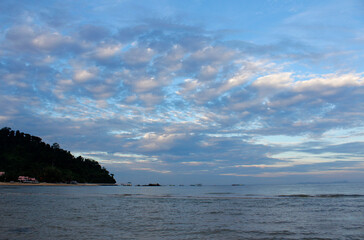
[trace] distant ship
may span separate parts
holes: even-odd
[[[150,183],[147,185],[143,185],[146,186],[162,186],[158,183]]]
[[[139,186],[148,187],[161,186],[159,183],[150,183],[146,185],[141,185],[139,184],[135,186],[141,187]]]
[[[132,186],[132,183],[130,182],[126,183],[123,183],[119,185],[121,186]]]

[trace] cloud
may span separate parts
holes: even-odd
[[[194,166],[209,165],[213,165],[211,166],[217,165],[217,162],[209,162],[195,161],[192,161],[188,162],[181,162],[181,164],[185,165]]]
[[[98,59],[106,59],[114,56],[120,52],[122,47],[121,46],[123,45],[119,44],[116,44],[118,45],[111,45],[98,47],[95,51],[95,57]]]
[[[162,134],[150,133],[146,133],[141,140],[141,142],[140,146],[143,150],[148,151],[153,151],[168,150],[175,146],[176,142],[183,140],[185,140],[189,137],[185,134]]]
[[[108,38],[111,34],[109,29],[103,26],[94,25],[88,24],[81,26],[78,33],[82,39],[89,41],[93,41],[97,42],[102,40]]]
[[[226,176],[247,177],[257,177],[270,178],[292,176],[301,176],[299,175],[308,176],[313,176],[311,175],[320,176],[329,175],[336,176],[340,174],[344,174],[348,176],[351,174],[354,174],[359,173],[363,175],[364,171],[360,170],[325,170],[327,171],[297,172],[276,172],[270,173],[272,172],[267,172],[256,174],[239,174],[231,173],[221,174],[219,175]]]
[[[142,171],[155,172],[165,174],[169,174],[172,172],[168,170],[158,170],[150,168],[133,168],[130,170]]]
[[[44,53],[51,53],[64,54],[65,51],[69,51],[80,52],[83,48],[82,44],[77,42],[71,37],[60,33],[56,31],[44,30],[37,26],[31,25],[18,25],[7,29],[5,37],[5,44],[9,50],[17,53],[21,52],[22,54],[39,52]]]
[[[3,80],[5,84],[11,85],[23,88],[25,88],[29,86],[26,82],[23,81],[24,77],[25,79],[25,74],[23,73],[8,73],[3,75]]]
[[[259,89],[264,88],[270,89],[275,88],[277,89],[288,88],[292,85],[293,81],[291,77],[292,73],[286,72],[282,72],[284,73],[277,73],[271,74],[261,77],[260,77],[252,83],[252,86],[259,88]]]
[[[351,154],[359,156],[363,154],[364,154],[364,142],[348,142],[350,143],[336,144],[324,146],[320,148],[316,148],[306,149],[306,151],[312,153],[316,154],[329,153],[344,153]]]
[[[294,87],[296,91],[321,91],[326,90],[328,95],[335,92],[329,92],[326,88],[332,88],[353,87],[357,87],[364,86],[364,79],[362,73],[351,74],[353,73],[348,73],[346,74],[326,74],[322,76],[312,78],[308,80],[295,82]]]
[[[72,39],[69,37],[60,35],[59,33],[55,32],[53,33],[47,33],[37,36],[32,40],[32,44],[39,49],[46,50],[51,50],[56,48],[60,48],[63,44],[64,45],[72,44]]]
[[[126,52],[124,53],[122,58],[125,62],[127,64],[133,66],[138,66],[146,64],[151,60],[155,53],[155,51],[151,48],[137,47],[133,47]]]
[[[213,176],[254,176],[267,177],[322,174],[353,170],[361,153],[363,139],[358,135],[363,124],[364,71],[361,67],[361,47],[356,34],[353,43],[339,36],[335,37],[335,26],[317,26],[328,34],[321,38],[316,29],[309,30],[319,18],[320,8],[312,12],[302,10],[295,14],[281,16],[268,28],[261,29],[246,23],[246,32],[229,26],[222,28],[212,19],[199,25],[173,16],[163,18],[143,11],[143,18],[138,18],[131,12],[120,17],[120,5],[130,10],[130,3],[103,5],[87,3],[88,8],[78,8],[80,3],[62,3],[57,1],[46,8],[40,3],[11,6],[0,18],[4,24],[0,40],[0,123],[14,128],[40,135],[51,142],[59,142],[67,148],[99,160],[104,164],[123,171],[140,171],[153,173],[206,174]],[[327,135],[340,129],[345,129],[346,134]],[[68,11],[72,6],[78,14]],[[305,24],[308,16],[315,17]],[[104,9],[114,10],[109,15]],[[67,22],[62,16],[67,12]],[[330,46],[324,47],[327,40]],[[340,136],[347,140],[339,141]]]
[[[142,100],[147,107],[152,107],[162,102],[163,98],[163,96],[155,94],[149,93],[145,93],[147,94],[140,94],[139,96],[140,100]]]
[[[87,69],[76,69],[74,74],[73,77],[74,80],[79,83],[87,82],[87,81],[96,77],[97,75],[98,69],[96,67],[92,67],[92,68],[85,70]]]
[[[159,87],[159,84],[157,80],[153,77],[149,78],[143,79],[138,79],[138,80],[132,83],[130,83],[134,85],[135,92],[147,92],[151,91],[155,88]]]

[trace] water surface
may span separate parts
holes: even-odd
[[[184,186],[140,187],[100,186],[0,186],[0,239],[364,239],[364,187],[360,184],[300,184],[298,185],[258,185],[236,186]]]

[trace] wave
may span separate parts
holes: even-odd
[[[364,195],[358,194],[317,194],[313,195],[303,194],[290,194],[288,195],[278,195],[278,197],[284,197],[291,198],[289,197],[296,198],[342,198],[347,197],[351,198],[356,197],[364,197]]]
[[[212,193],[207,193],[205,194],[212,195],[226,195],[235,194],[231,192],[210,192]]]
[[[131,193],[117,194],[112,194],[112,196],[126,198],[124,197],[135,198],[165,198],[188,199],[264,199],[287,198],[363,198],[364,195],[360,194],[292,194],[270,195],[258,195],[252,194],[238,195],[234,195],[234,193],[228,192],[213,192],[209,193],[205,193],[205,195],[185,195],[163,194],[154,194],[148,195],[150,194]]]

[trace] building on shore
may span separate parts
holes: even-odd
[[[34,178],[26,176],[19,176],[18,179],[19,182],[26,183],[37,183],[39,182],[35,179],[37,178]]]

